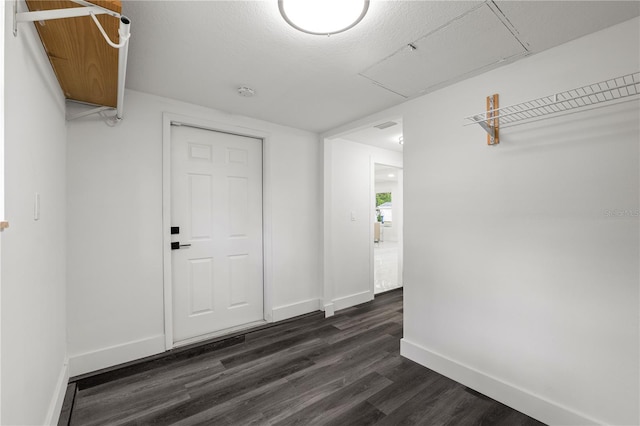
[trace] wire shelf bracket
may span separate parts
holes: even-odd
[[[536,99],[505,107],[498,107],[498,94],[487,97],[487,110],[464,118],[469,121],[465,126],[478,124],[486,131],[489,145],[495,145],[499,143],[499,129],[564,115],[582,110],[588,110],[632,100],[640,96],[640,72],[636,72]]]

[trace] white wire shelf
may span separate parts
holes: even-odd
[[[595,108],[607,104],[614,104],[623,99],[630,100],[640,95],[640,72],[629,74],[536,99],[513,105],[489,110],[464,118],[470,122],[464,125],[477,124],[484,128],[490,136],[494,135],[497,128],[511,127],[517,124],[551,118],[571,113],[575,110]]]

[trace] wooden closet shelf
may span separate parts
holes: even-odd
[[[65,97],[71,100],[116,108],[118,87],[118,50],[108,45],[90,16],[82,16],[71,18],[34,22],[44,47]],[[25,0],[30,11],[38,11],[82,7],[70,0]],[[118,30],[120,22],[117,18],[104,14],[96,17],[111,40],[118,44],[119,40]],[[120,0],[92,0],[91,3],[120,14],[122,7]]]

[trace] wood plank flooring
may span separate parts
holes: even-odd
[[[170,356],[79,380],[69,387],[76,396],[66,399],[67,416],[61,416],[59,424],[80,425],[410,425],[542,425],[535,420],[400,356],[399,341],[402,335],[402,290],[379,295],[374,301],[345,310],[326,320],[322,313],[316,313],[224,341],[176,352]]]

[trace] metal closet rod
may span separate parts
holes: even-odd
[[[21,12],[17,12],[17,0],[15,0],[14,7],[14,21],[13,34],[17,37],[17,24],[21,22],[32,22],[84,16],[91,16],[94,22],[109,45],[119,50],[118,65],[118,81],[116,111],[116,118],[119,122],[123,116],[123,110],[125,83],[126,67],[130,34],[130,21],[127,17],[108,9],[94,4],[84,0],[71,0],[71,1],[84,7],[37,11]],[[113,43],[95,17],[101,14],[106,14],[119,19],[119,44]],[[103,111],[106,107],[100,107],[86,113],[82,116]]]

